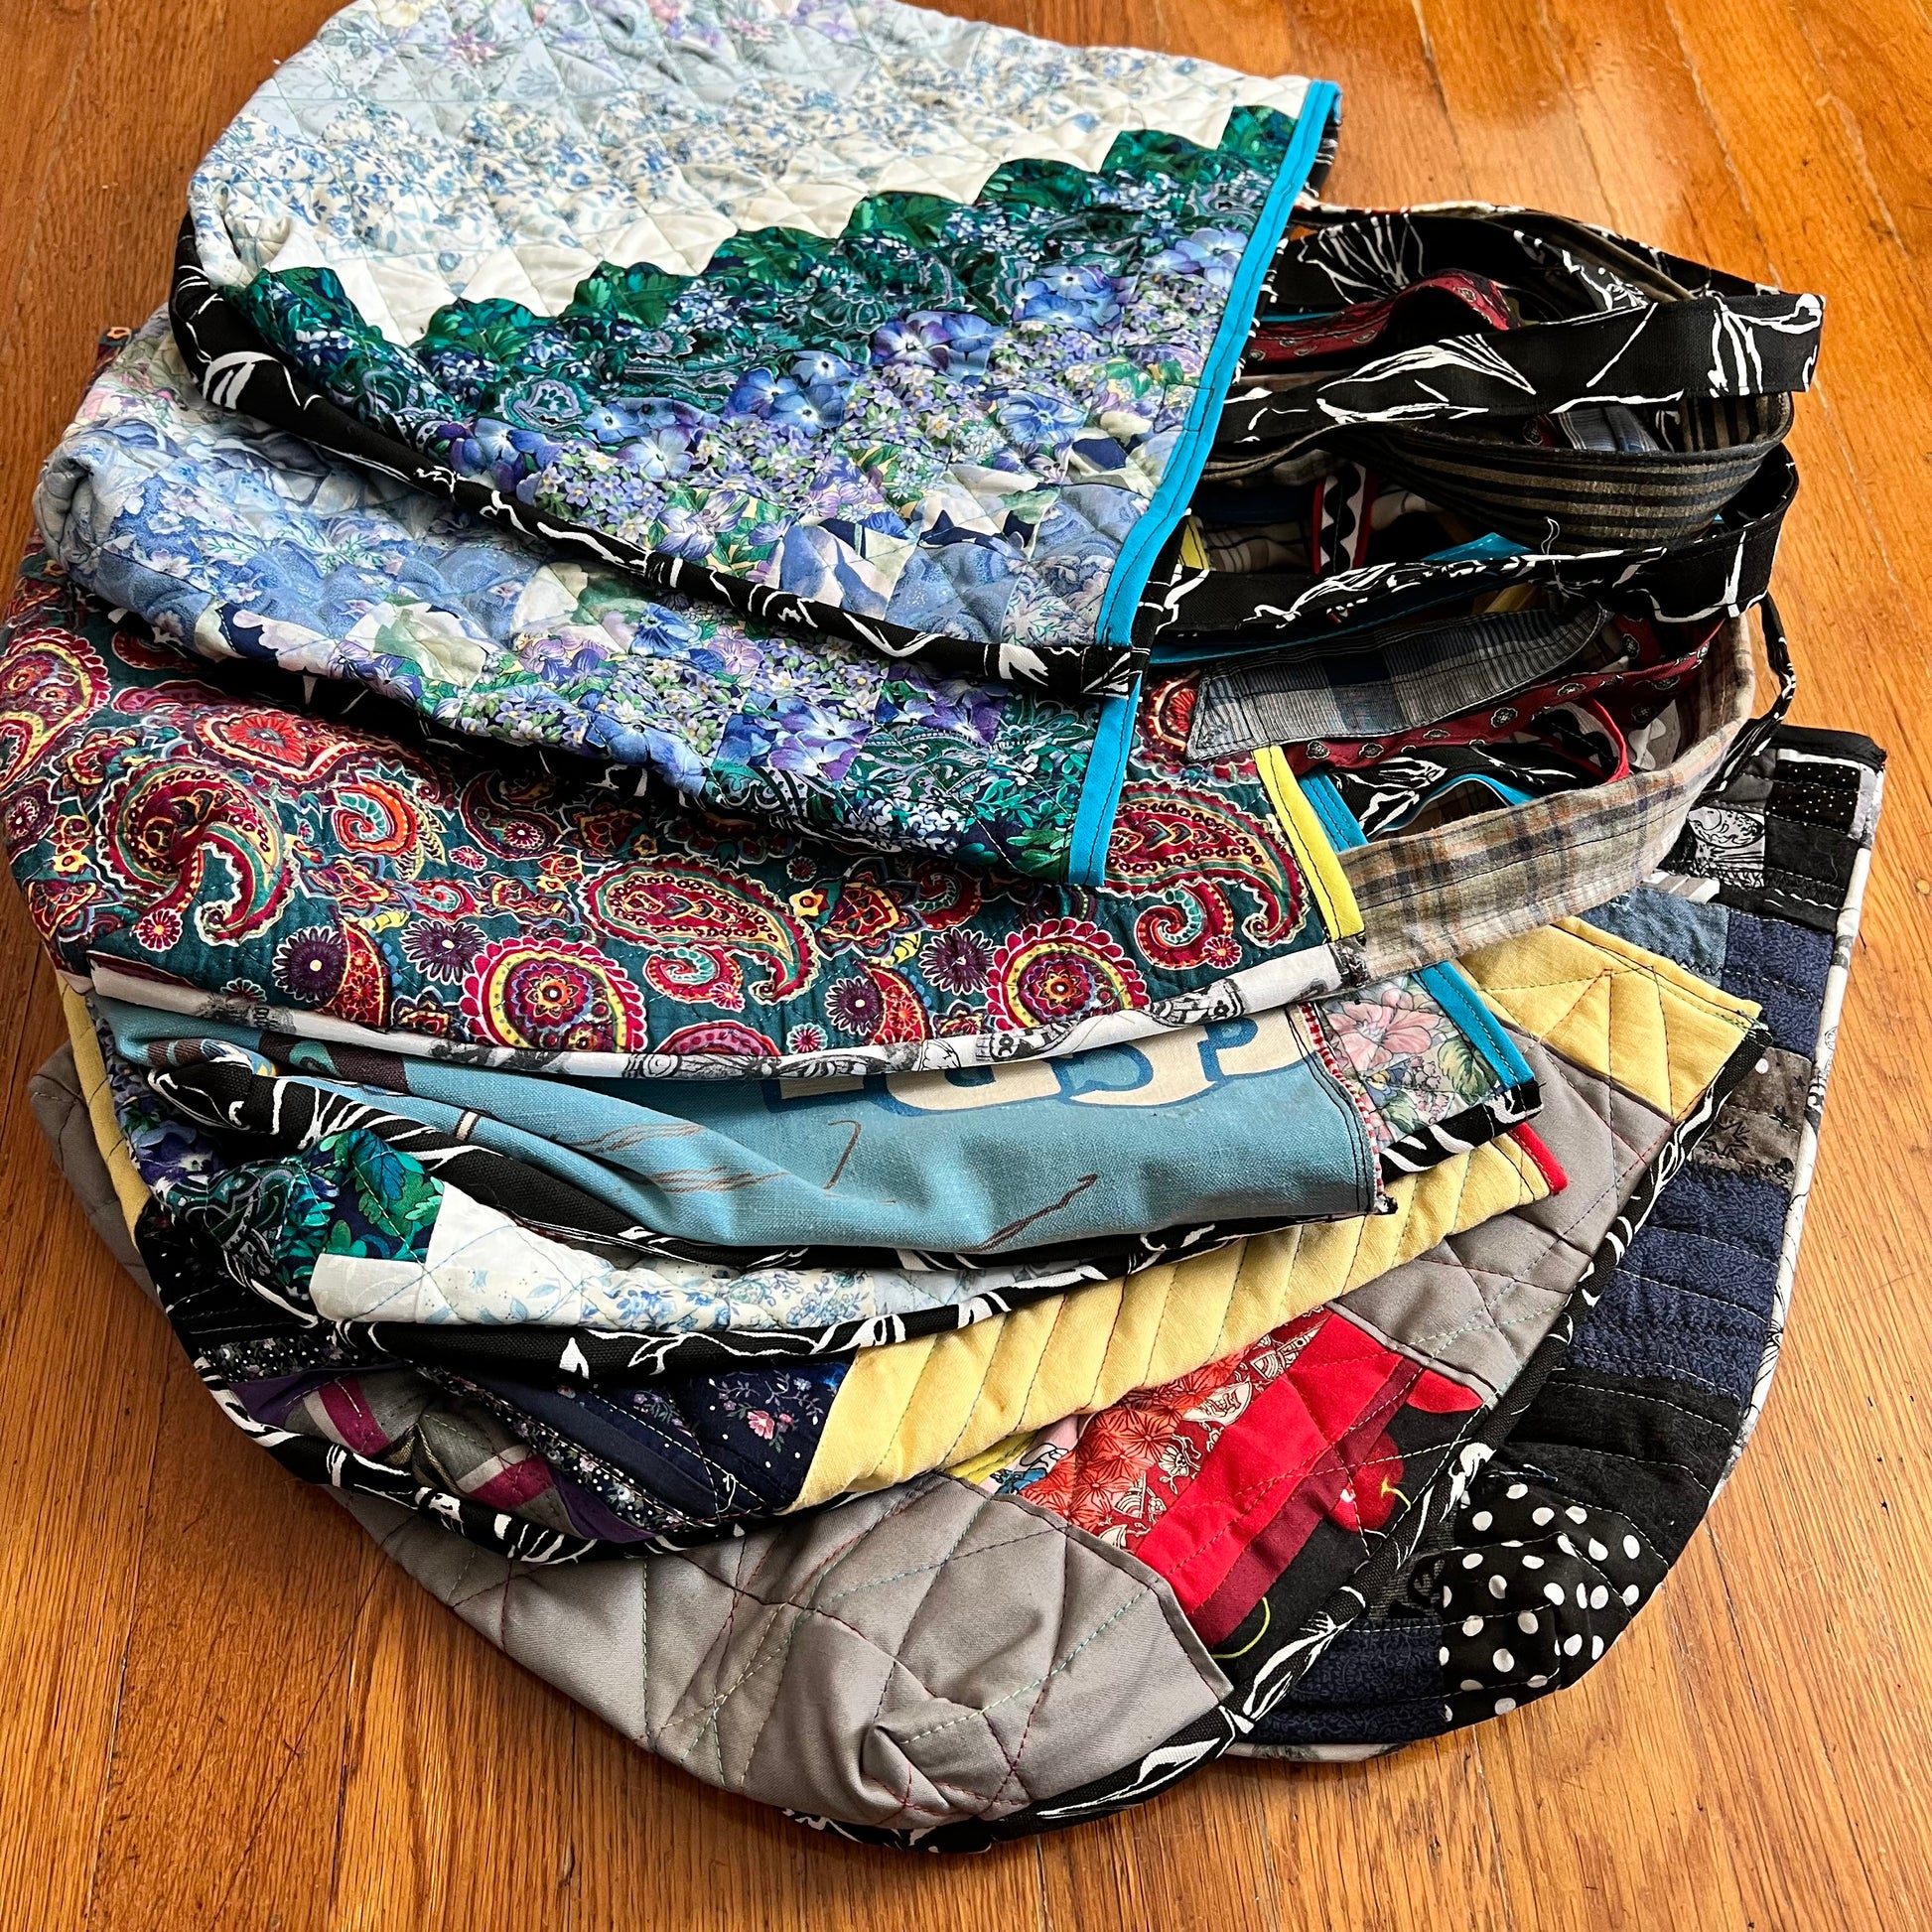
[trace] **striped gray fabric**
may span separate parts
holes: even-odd
[[[1585,604],[1565,610],[1501,613],[1439,623],[1350,649],[1308,646],[1290,655],[1242,665],[1202,680],[1187,749],[1192,759],[1212,761],[1272,745],[1386,738],[1452,718],[1545,680],[1587,648],[1606,621],[1600,606]]]
[[[1560,794],[1412,835],[1395,837],[1344,850],[1339,857],[1364,920],[1361,946],[1368,976],[1377,979],[1462,954],[1586,910],[1634,888],[1659,866],[1677,838],[1692,807],[1750,715],[1756,681],[1750,634],[1743,620],[1726,623],[1684,700],[1686,750],[1668,764],[1593,788]]]
[[[1779,394],[1720,399],[1721,407],[1694,403],[1681,410],[1680,434],[1687,448],[1613,453],[1523,444],[1507,434],[1418,426],[1355,432],[1334,441],[1397,482],[1519,540],[1582,546],[1629,547],[1679,541],[1704,529],[1748,483],[1767,454],[1788,432],[1793,416],[1791,397]]]

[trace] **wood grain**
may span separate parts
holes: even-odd
[[[1800,655],[1800,718],[1867,731],[1894,755],[1785,1361],[1757,1442],[1657,1603],[1583,1686],[1478,1730],[1357,1767],[1220,1766],[1141,1813],[976,1860],[936,1863],[828,1844],[649,1760],[504,1661],[382,1562],[345,1516],[254,1452],[207,1404],[153,1311],[118,1277],[55,1177],[24,1099],[26,1078],[61,1035],[51,989],[12,896],[0,910],[0,970],[15,993],[0,1161],[0,1466],[15,1512],[0,1564],[0,1927],[956,1927],[1479,1928],[1890,1928],[1932,1926],[1932,17],[1914,0],[954,0],[960,10],[1068,40],[1126,40],[1341,81],[1348,114],[1331,197],[1381,203],[1476,196],[1553,206],[1829,299],[1825,361],[1794,438],[1806,484],[1788,531],[1778,592]],[[159,301],[184,180],[224,119],[329,13],[332,0],[10,0],[0,11],[0,390],[16,420],[15,458],[0,478],[0,529],[24,535],[35,461],[71,413],[99,327],[137,320]]]

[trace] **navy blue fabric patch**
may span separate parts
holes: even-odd
[[[1415,1698],[1441,1701],[1440,1626],[1435,1616],[1410,1615],[1383,1621],[1360,1622],[1344,1630],[1294,1688],[1298,1704],[1342,1708]]]
[[[1809,1059],[1817,1048],[1824,986],[1834,948],[1831,934],[1733,909],[1729,913],[1725,958],[1719,982],[1725,991],[1763,1006],[1763,1020],[1776,1044]]]
[[[1748,1399],[1764,1348],[1788,1195],[1778,1184],[1708,1170],[1693,1162],[1666,1188],[1599,1303],[1578,1330],[1569,1359],[1575,1367],[1608,1374],[1681,1381],[1742,1401]]]
[[[1342,1742],[1354,1744],[1407,1744],[1444,1729],[1444,1682],[1441,1662],[1442,1628],[1435,1616],[1406,1615],[1356,1623],[1342,1631],[1296,1686],[1292,1699],[1265,1717],[1255,1740],[1271,1745]]]
[[[775,1369],[749,1369],[669,1380],[619,1394],[602,1394],[569,1384],[543,1386],[479,1378],[477,1382],[520,1415],[555,1432],[621,1475],[661,1506],[648,1527],[662,1529],[710,1524],[780,1511],[796,1497],[808,1472],[835,1394],[850,1364],[842,1358]]]
[[[1436,1670],[1440,1688],[1433,1697],[1354,1708],[1281,1707],[1262,1720],[1252,1741],[1267,1746],[1335,1744],[1400,1746],[1442,1733],[1446,1729],[1444,1697],[1440,1687],[1441,1672]],[[1431,1644],[1439,1644],[1440,1631],[1431,1632]]]

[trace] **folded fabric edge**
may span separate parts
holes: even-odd
[[[1314,167],[1330,125],[1339,123],[1341,91],[1333,81],[1311,80],[1307,87],[1293,136],[1268,199],[1243,250],[1184,424],[1151,502],[1127,535],[1115,560],[1096,625],[1096,640],[1104,646],[1129,647],[1140,600],[1159,555],[1185,514],[1214,442],[1222,406],[1251,330],[1260,293],[1296,204]]]

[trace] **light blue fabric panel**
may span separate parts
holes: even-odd
[[[1275,1012],[1084,1053],[956,1072],[814,1081],[608,1082],[538,1078],[401,1056],[383,1060],[384,1104],[570,1180],[673,1237],[738,1246],[848,1245],[1018,1253],[1042,1244],[1239,1218],[1309,1219],[1360,1215],[1374,1206],[1376,1166],[1359,1113],[1317,1061],[1306,1059],[1287,1014]],[[103,1001],[120,1050],[138,1060],[151,1040],[215,1036],[262,1051],[259,1033]],[[272,1058],[361,1096],[356,1057],[321,1041],[276,1042]]]
[[[1687,969],[1712,982],[1720,981],[1725,970],[1729,910],[1718,901],[1701,902],[1642,887],[1583,915],[1587,922],[1643,948],[1684,964]]]

